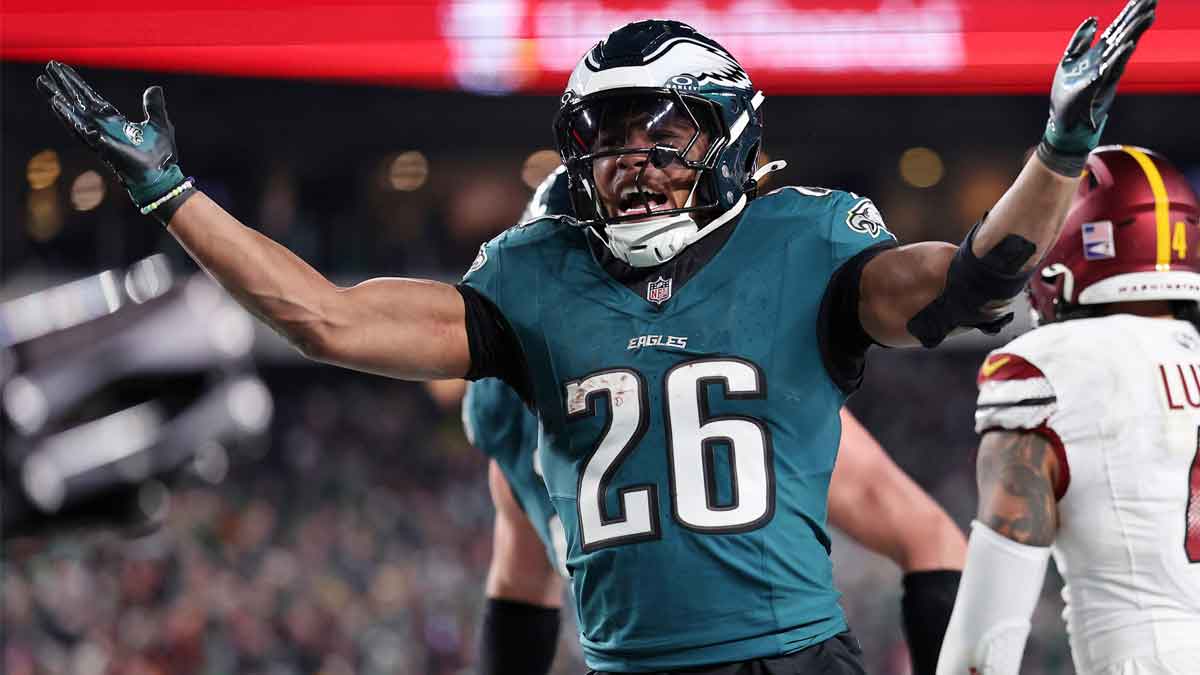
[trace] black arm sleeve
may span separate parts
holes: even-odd
[[[516,601],[494,598],[489,598],[484,610],[480,644],[480,671],[482,675],[546,675],[550,670],[554,658],[560,623],[560,610]]]
[[[527,405],[531,406],[533,401],[532,386],[522,348],[510,324],[493,302],[470,286],[459,283],[456,287],[463,299],[465,307],[465,321],[471,359],[471,368],[465,376],[466,380],[476,380],[488,377],[497,377],[513,388]]]
[[[841,265],[830,278],[820,308],[818,318],[818,341],[824,366],[836,385],[848,394],[853,393],[861,384],[865,367],[866,350],[875,343],[862,327],[858,310],[862,271],[866,264],[880,253],[899,246],[894,239],[864,249]]]
[[[904,594],[902,600],[903,624],[912,662],[912,675],[934,675],[945,633],[949,623],[961,577],[961,570],[930,570],[907,573],[903,578]]]

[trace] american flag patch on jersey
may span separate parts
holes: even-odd
[[[1113,236],[1113,225],[1111,221],[1097,221],[1099,222],[1086,223],[1082,225],[1082,235],[1085,260],[1093,260],[1110,259],[1115,257],[1115,242]]]

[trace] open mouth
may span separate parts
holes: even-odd
[[[670,208],[669,200],[667,194],[650,190],[639,190],[632,186],[626,188],[622,191],[618,207],[618,216],[633,216],[647,213],[647,209],[652,212]]]

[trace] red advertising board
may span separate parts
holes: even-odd
[[[26,61],[57,59],[81,65],[219,74],[361,81],[427,88],[460,88],[489,92],[558,92],[582,52],[623,22],[649,17],[677,17],[720,40],[742,61],[757,86],[771,93],[988,93],[1045,91],[1067,38],[1082,19],[1096,13],[1106,25],[1122,7],[1123,0],[727,0],[703,2],[692,0],[435,0],[328,2],[305,0],[216,0],[172,3],[135,0],[104,6],[76,0],[6,0],[0,25],[0,59]],[[1200,92],[1200,0],[1164,1],[1156,24],[1145,37],[1122,85],[1126,92]]]

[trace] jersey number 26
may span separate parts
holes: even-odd
[[[673,366],[663,377],[664,420],[672,510],[675,520],[687,529],[704,532],[736,532],[756,529],[773,516],[775,492],[770,434],[761,420],[737,415],[714,416],[709,413],[707,384],[720,384],[727,399],[764,399],[767,385],[760,369],[751,362],[731,357],[693,359]],[[619,493],[617,513],[609,513],[604,501],[611,478],[648,431],[650,412],[644,376],[632,369],[620,368],[596,372],[566,384],[568,420],[576,420],[598,414],[597,402],[607,399],[607,423],[580,476],[577,500],[583,551],[660,537],[657,485],[652,483],[623,487]],[[719,444],[729,447],[730,503],[721,504],[715,492],[714,455]]]

